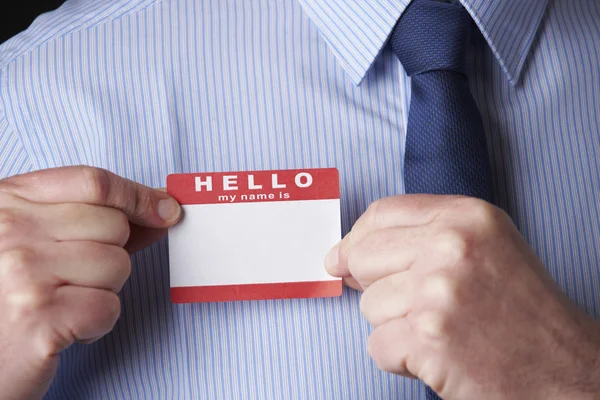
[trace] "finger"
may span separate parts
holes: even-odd
[[[458,200],[461,196],[415,195],[404,195],[385,198],[373,203],[357,221],[350,232],[335,247],[331,249],[326,258],[326,269],[332,276],[350,276],[347,263],[347,256],[350,249],[366,235],[373,231],[393,227],[413,227],[425,225],[430,223],[452,204]]]
[[[365,290],[361,297],[360,306],[361,312],[373,327],[377,327],[391,320],[398,318],[404,318],[413,308],[418,300],[417,297],[421,289],[422,277],[409,270],[410,271],[394,274],[386,277],[375,282],[367,288]]]
[[[400,375],[417,377],[430,387],[439,393],[448,381],[448,361],[445,357],[443,349],[447,349],[450,335],[448,330],[451,322],[443,317],[442,314],[430,311],[413,314],[406,318],[396,318],[381,325],[374,330],[368,339],[368,352],[378,366],[382,370]]]
[[[434,220],[443,211],[449,208],[463,197],[462,196],[446,195],[412,194],[393,196],[381,199],[371,204],[363,215],[357,221],[355,225],[358,229],[367,231],[375,229],[380,229],[395,226],[415,226],[427,224]]]
[[[376,280],[388,275],[408,269],[413,262],[421,256],[427,255],[422,251],[424,238],[427,243],[429,231],[425,225],[415,227],[394,227],[370,232],[357,241],[347,236],[326,256],[326,270],[333,276],[344,277],[353,276],[362,287],[366,287]]]
[[[67,241],[74,240],[93,241],[120,246],[125,245],[129,238],[129,223],[126,216],[120,211],[113,208],[94,206],[80,203],[42,204],[30,202],[26,200],[21,200],[11,205],[11,209],[0,209],[0,236],[2,240],[0,251],[4,248],[9,248],[16,243],[22,243],[24,239],[30,242],[51,241]]]
[[[0,181],[0,189],[18,196],[30,201],[44,203],[83,203],[116,208],[126,214],[130,221],[139,225],[158,228],[172,226],[180,217],[181,209],[177,202],[166,193],[142,185],[102,169],[82,166],[49,169],[38,171],[9,178]]]
[[[62,242],[38,248],[38,267],[50,272],[63,284],[108,290],[118,293],[130,275],[131,267],[131,261],[128,253],[122,247],[102,244],[95,242],[83,242]]]
[[[344,238],[333,247],[329,251],[325,258],[324,264],[327,272],[331,275],[335,277],[340,277],[344,278],[352,276],[345,264],[341,266],[339,261],[340,255],[340,249],[343,243],[348,240],[350,233],[344,237]]]
[[[411,351],[418,352],[418,349],[414,348],[416,344],[410,325],[406,319],[402,318],[398,318],[390,321],[376,328],[369,337],[367,346],[369,354],[378,367],[385,371],[411,378],[418,376],[414,367],[414,362]]]
[[[388,228],[371,232],[350,247],[341,246],[340,252],[342,261],[338,264],[348,270],[351,275],[365,288],[375,281],[391,274],[408,270],[415,262],[429,259],[430,255],[426,248],[431,238],[432,233],[428,226],[420,226],[416,227],[400,227]]]
[[[363,289],[359,283],[354,278],[350,276],[351,277],[347,277],[343,278],[343,282],[346,286],[358,291],[363,291]]]
[[[32,212],[40,225],[45,228],[48,235],[57,241],[91,241],[123,247],[129,239],[130,233],[130,226],[126,215],[117,209],[78,203],[65,203],[61,204],[37,204],[32,207]]]
[[[120,301],[117,295],[109,291],[98,289],[66,285],[59,287],[56,291],[53,306],[51,310],[54,327],[65,340],[61,350],[63,350],[74,342],[89,342],[100,338],[111,331],[120,314]]]
[[[460,297],[460,286],[453,272],[444,270],[432,272],[427,272],[417,269],[411,269],[404,272],[397,273],[378,280],[366,288],[362,296],[360,305],[362,314],[375,328],[393,319],[404,318],[415,312],[420,313],[426,310],[455,310]]]

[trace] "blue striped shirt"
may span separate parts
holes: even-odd
[[[403,192],[402,167],[411,83],[385,41],[410,0],[280,1],[254,0],[74,0],[37,19],[29,29],[0,46],[0,177],[60,165],[87,164],[102,167],[150,186],[163,187],[168,173],[210,171],[334,167],[340,170],[343,231],[347,230],[373,200]],[[112,333],[93,345],[74,345],[64,353],[47,399],[418,399],[424,395],[422,384],[379,371],[367,355],[366,342],[371,327],[359,316],[359,293],[346,289],[342,298],[176,305],[169,302],[167,248],[164,241],[135,255],[132,276],[122,293],[122,316]],[[472,91],[483,114],[499,204],[507,210],[566,294],[595,317],[600,315],[600,84],[600,2],[587,0],[462,0],[481,32],[474,36],[470,61]]]

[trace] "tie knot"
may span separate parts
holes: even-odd
[[[459,4],[453,4],[430,0],[413,0],[412,4],[405,11],[393,31],[390,40],[392,48],[409,76],[433,70],[446,70],[458,72],[466,75],[467,49],[470,30],[472,22],[469,13]]]

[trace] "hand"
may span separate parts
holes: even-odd
[[[345,278],[348,284],[364,291],[361,300],[361,311],[374,328],[368,342],[368,351],[380,368],[393,373],[420,378],[446,400],[459,399],[559,399],[600,398],[599,329],[597,324],[563,295],[505,213],[489,204],[476,199],[454,196],[408,195],[384,199],[373,204],[357,222],[351,231],[328,255],[325,266],[330,274]]]
[[[0,400],[40,399],[47,390],[56,372],[59,353],[75,342],[90,343],[111,331],[120,313],[120,302],[117,295],[130,273],[130,256],[124,245],[131,251],[150,245],[165,233],[165,228],[177,222],[181,211],[179,205],[166,193],[140,185],[103,170],[87,167],[69,167],[41,171],[0,180]]]

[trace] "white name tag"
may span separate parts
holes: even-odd
[[[174,303],[321,297],[340,296],[342,289],[342,281],[327,274],[323,265],[326,254],[341,238],[338,170],[332,168],[323,169],[185,174],[168,175],[167,190],[182,206],[184,214],[181,222],[169,231],[169,245],[171,298]]]

